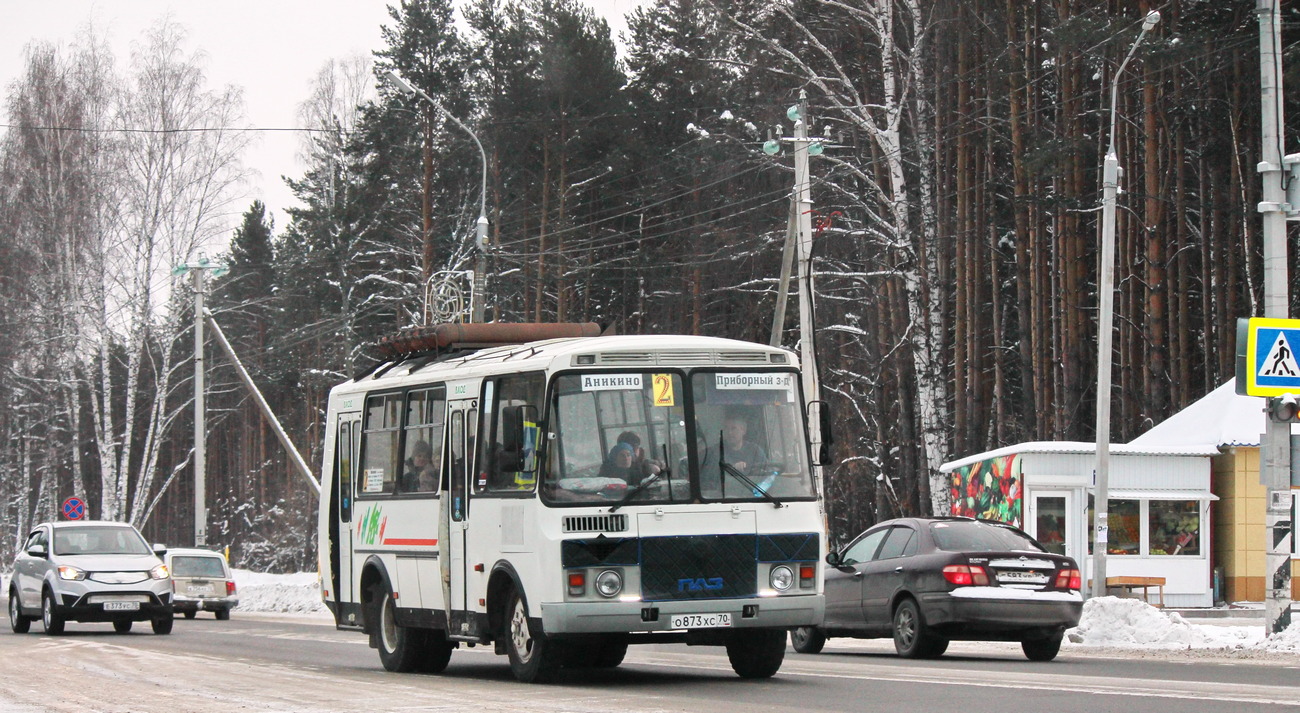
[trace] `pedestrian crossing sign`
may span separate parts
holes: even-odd
[[[1300,320],[1264,318],[1253,318],[1248,320],[1239,320],[1238,338],[1237,391],[1246,395],[1269,397],[1280,396],[1288,393],[1300,396],[1300,361],[1295,350],[1300,347]]]

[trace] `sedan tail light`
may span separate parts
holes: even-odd
[[[1058,571],[1053,587],[1058,589],[1081,590],[1081,574],[1079,569],[1062,569]]]
[[[226,592],[227,596],[233,596],[236,592],[236,583],[232,580],[226,580]]]
[[[957,586],[989,586],[988,576],[984,567],[976,565],[949,565],[944,567],[942,572],[945,579],[950,583]]]

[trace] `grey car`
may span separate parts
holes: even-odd
[[[955,517],[903,518],[884,522],[866,531],[843,550],[827,554],[824,575],[826,605],[824,624],[792,630],[791,642],[798,653],[818,653],[828,637],[880,638],[893,637],[898,654],[912,659],[941,657],[951,640],[1020,641],[1027,659],[1049,662],[1058,654],[1065,629],[1078,625],[1082,608],[1080,569],[1073,559],[1050,552],[1024,532],[1006,523]]]
[[[172,583],[167,567],[160,558],[166,551],[160,546],[151,546],[131,524],[105,521],[68,521],[39,524],[33,528],[15,561],[8,594],[8,609],[12,631],[25,634],[34,620],[41,619],[48,635],[62,634],[66,621],[91,622],[111,622],[118,633],[128,633],[136,621],[150,621],[154,634],[169,634],[173,625]]]
[[[171,573],[174,589],[174,610],[189,619],[194,618],[200,610],[213,612],[218,620],[228,620],[232,609],[238,605],[237,587],[226,559],[221,553],[205,549],[173,548],[166,553],[165,559]]]

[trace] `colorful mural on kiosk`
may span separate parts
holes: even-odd
[[[1022,489],[1021,460],[1017,454],[982,461],[956,469],[950,473],[951,515],[995,520],[1022,527]]]

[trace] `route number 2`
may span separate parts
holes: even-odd
[[[655,406],[665,406],[670,407],[675,405],[672,374],[653,374],[653,393]]]

